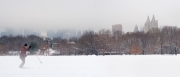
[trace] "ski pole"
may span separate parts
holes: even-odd
[[[42,63],[40,59],[39,59],[37,55],[36,56],[41,63]]]

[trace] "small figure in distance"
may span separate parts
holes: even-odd
[[[20,53],[20,58],[22,61],[22,62],[19,66],[19,68],[22,68],[23,67],[25,63],[25,59],[27,55],[26,54],[27,50],[28,52],[29,50],[31,47],[32,46],[27,47],[27,44],[24,44],[24,46],[22,46]]]

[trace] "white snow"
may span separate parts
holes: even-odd
[[[0,77],[180,77],[180,72],[179,74],[180,68],[180,55],[177,56],[173,55],[145,55],[147,56],[141,55],[136,56],[134,55],[122,55],[124,56],[118,55],[120,56],[39,56],[39,57],[42,62],[42,65],[39,61],[36,56],[27,56],[26,61],[24,68],[19,68],[19,63],[20,65],[21,61],[18,56],[0,56]]]

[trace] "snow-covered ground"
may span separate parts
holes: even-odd
[[[26,61],[26,65],[25,63],[24,68],[19,68],[19,63],[20,65],[21,61],[18,56],[0,56],[0,77],[180,77],[180,55],[177,56],[173,55],[174,56],[166,55],[165,56],[159,55],[145,55],[147,56],[139,55],[137,56],[133,55],[129,56],[131,55],[126,56],[124,55],[122,56],[39,56],[42,62],[42,65],[39,61],[36,56],[27,56]]]

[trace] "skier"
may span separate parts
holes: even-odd
[[[27,44],[24,44],[24,46],[22,46],[20,54],[20,58],[22,61],[22,62],[19,66],[19,68],[22,68],[25,63],[25,58],[27,55],[26,56],[26,51],[30,51],[28,50],[32,47],[30,45],[28,49]]]

